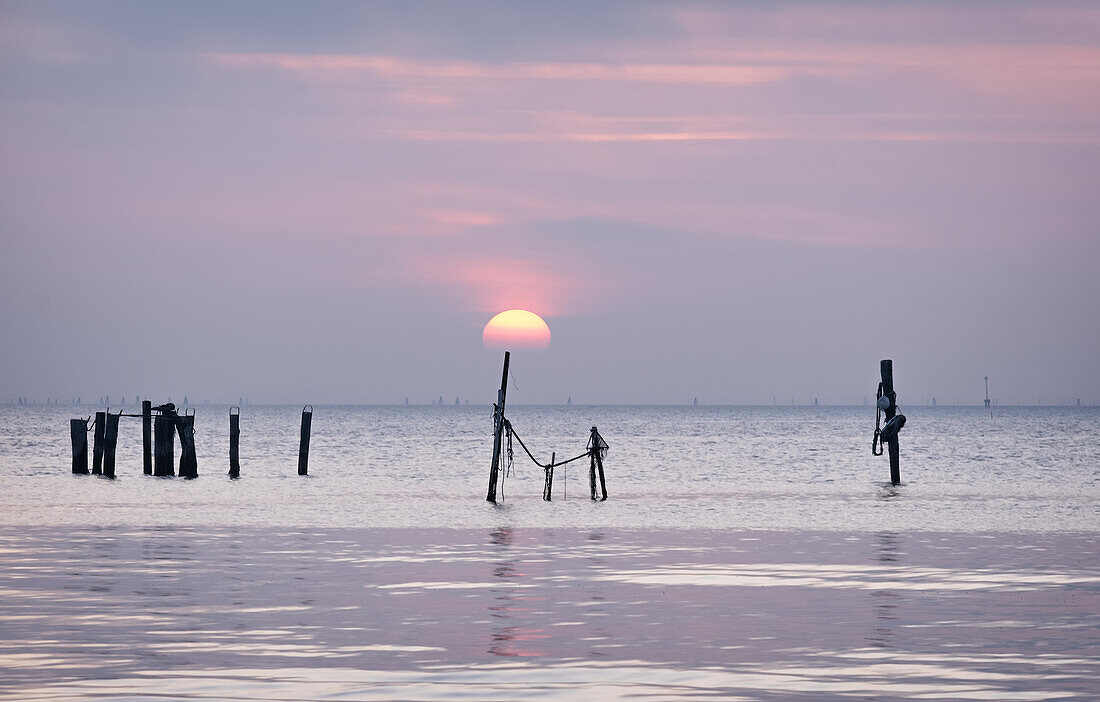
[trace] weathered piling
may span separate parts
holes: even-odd
[[[192,479],[198,477],[197,468],[197,462],[194,439],[194,413],[176,417],[176,426],[180,438],[181,452],[178,475],[184,478]]]
[[[162,413],[154,417],[154,475],[160,477],[171,477],[175,476],[174,461],[174,443],[175,425],[177,417],[176,413],[168,414]]]
[[[501,386],[498,391],[497,402],[494,408],[494,437],[492,461],[486,500],[496,504],[498,479],[504,424],[504,415],[506,400],[508,372],[510,360],[510,352],[505,350]]]
[[[103,437],[103,476],[112,479],[115,477],[115,462],[119,420],[122,414],[112,414],[108,411],[105,415],[105,423]]]
[[[882,396],[889,399],[889,404],[885,409],[886,425],[884,426],[882,438],[887,440],[889,458],[891,482],[895,485],[900,484],[900,452],[897,431],[900,427],[892,431],[892,436],[886,436],[887,428],[891,426],[891,422],[897,414],[896,395],[893,384],[892,365],[892,360],[881,360],[880,365],[880,370],[882,386]],[[901,417],[900,424],[904,424],[905,418]]]
[[[604,451],[608,448],[606,443],[598,432],[597,427],[592,426],[589,445],[590,453],[590,487],[592,500],[606,501],[607,497],[605,478],[602,460]],[[598,475],[601,496],[597,498],[596,481]]]
[[[142,403],[142,426],[143,448],[143,475],[152,475],[153,471],[152,448],[152,418],[151,401],[145,399]]]
[[[71,419],[70,424],[72,447],[72,474],[89,474],[88,461],[87,432],[87,422],[83,419]]]
[[[300,443],[298,467],[298,474],[303,476],[308,474],[308,457],[311,427],[311,422],[313,410],[312,405],[306,405],[303,409],[302,413]]]
[[[239,462],[239,448],[240,428],[239,424],[240,414],[240,408],[239,407],[231,407],[229,413],[229,458],[230,466],[228,476],[234,479],[239,478],[240,473]]]
[[[556,457],[556,453],[552,452],[551,460],[548,466],[544,469],[545,473],[545,480],[543,496],[544,501],[551,501],[551,496],[554,470]]]
[[[105,412],[95,412],[95,418],[93,440],[93,459],[92,474],[98,475],[102,474],[102,465],[104,448],[104,444]]]

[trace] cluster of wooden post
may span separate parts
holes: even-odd
[[[193,410],[180,416],[171,403],[156,408],[156,415],[150,400],[144,400],[142,406],[143,474],[158,477],[198,478]],[[91,474],[114,478],[119,419],[123,416],[138,416],[97,411],[91,428],[93,432],[92,465]],[[84,419],[70,419],[70,429],[72,448],[72,474],[88,474],[88,421]],[[239,478],[240,407],[232,407],[230,411],[229,478]],[[312,405],[306,405],[302,413],[298,470],[298,475],[308,475],[308,457],[313,409]],[[176,434],[180,438],[181,452],[178,473],[174,464]]]

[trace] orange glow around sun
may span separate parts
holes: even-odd
[[[551,340],[550,329],[544,320],[538,315],[526,310],[514,309],[499,313],[488,322],[483,331],[483,343],[486,348],[495,349],[528,348],[547,348]]]

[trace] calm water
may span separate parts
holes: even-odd
[[[1100,408],[1028,408],[995,410],[993,418],[978,408],[904,408],[910,421],[902,435],[902,488],[889,488],[887,458],[869,455],[874,416],[871,408],[515,407],[508,412],[517,432],[544,461],[556,450],[559,458],[583,453],[590,426],[597,425],[611,447],[606,462],[609,502],[593,506],[586,499],[588,470],[580,460],[555,475],[555,503],[540,500],[543,476],[516,444],[515,475],[505,480],[503,508],[483,504],[491,449],[491,412],[482,407],[318,407],[314,410],[309,479],[296,476],[300,407],[249,407],[241,417],[241,481],[228,481],[228,408],[200,407],[195,423],[200,477],[193,481],[148,479],[141,475],[140,419],[122,419],[115,482],[70,474],[69,408],[0,408],[0,523],[49,525],[232,525],[392,527],[598,526],[636,528],[813,528],[842,530],[1093,531],[1100,523]]]
[[[516,448],[515,474],[506,480],[503,506],[484,503],[492,423],[486,407],[316,407],[309,478],[296,476],[299,407],[245,407],[242,420],[241,481],[227,480],[227,408],[198,408],[198,480],[144,478],[140,465],[140,420],[123,420],[116,481],[69,474],[68,420],[73,408],[0,408],[0,696],[19,700],[576,699],[1100,699],[1100,666],[1100,411],[1093,408],[1001,408],[904,408],[901,487],[888,486],[886,459],[869,456],[873,409],[859,408],[515,407],[509,414],[518,432],[541,457],[580,454],[594,423],[612,446],[606,462],[609,502],[590,503],[582,461],[555,480],[554,502],[541,501],[542,473]]]

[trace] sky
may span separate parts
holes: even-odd
[[[0,400],[112,396],[293,403],[492,402],[499,384],[501,352],[482,347],[482,328],[499,311],[522,307],[543,316],[553,333],[550,348],[513,353],[509,403],[754,404],[858,404],[876,391],[880,358],[893,358],[899,403],[980,403],[988,375],[991,397],[1002,403],[1100,402],[1100,196],[1100,6],[1095,3],[477,2],[308,3],[262,2],[0,2]]]

